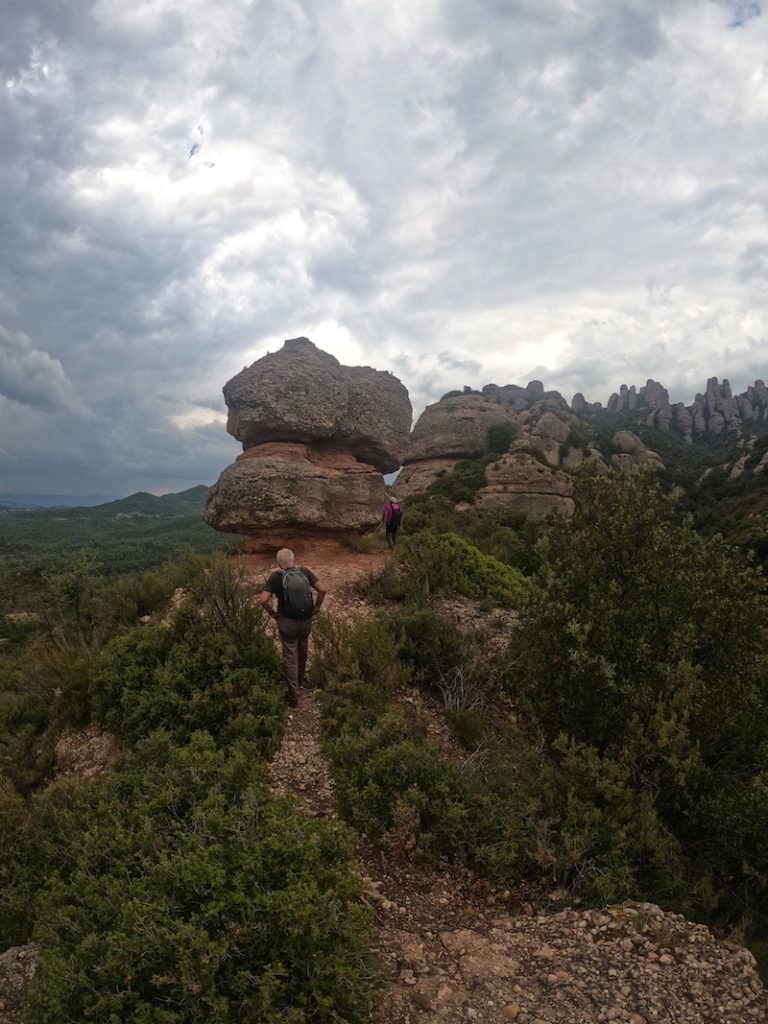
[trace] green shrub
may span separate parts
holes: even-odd
[[[112,641],[98,659],[93,678],[93,705],[96,719],[123,738],[135,742],[158,728],[164,728],[180,743],[195,730],[204,729],[224,743],[239,736],[254,741],[257,756],[267,756],[279,740],[283,715],[282,686],[278,660],[274,648],[255,642],[248,647],[237,647],[225,633],[190,632],[188,641],[175,641],[174,633],[160,626],[138,628]]]
[[[487,601],[490,606],[516,607],[521,600],[525,590],[525,580],[520,572],[481,552],[475,547],[454,534],[438,534],[431,530],[426,530],[403,541],[400,553],[401,573],[407,579],[411,592],[434,596],[456,594]]]
[[[408,671],[409,676],[418,682],[433,682],[441,671],[447,670],[462,661],[465,644],[462,634],[429,606],[420,607],[409,605],[380,617],[378,621],[379,628],[389,632],[395,638],[396,656]]]
[[[23,1020],[40,1024],[85,1019],[233,1024],[247,1017],[266,1022],[359,1022],[368,1018],[374,969],[365,947],[365,914],[358,901],[360,884],[353,870],[353,850],[347,833],[336,823],[311,821],[287,803],[270,800],[249,746],[240,746],[223,755],[206,734],[197,733],[186,748],[177,747],[159,733],[138,746],[117,771],[90,784],[56,783],[35,801],[39,874],[35,938],[43,943],[42,959],[29,991]]]
[[[24,864],[30,847],[28,803],[19,794],[9,779],[0,776],[0,867],[0,950],[24,943],[28,940],[32,924],[30,909],[37,888],[29,882],[29,878],[22,878],[20,868]]]
[[[486,448],[487,453],[500,455],[506,453],[509,449],[512,442],[518,434],[517,427],[511,423],[497,423],[488,428]]]
[[[428,490],[430,494],[446,497],[455,503],[465,502],[469,504],[473,502],[479,490],[485,486],[486,482],[485,468],[488,461],[488,456],[459,461],[452,471],[437,479],[429,486]]]
[[[0,776],[8,779],[20,793],[26,793],[49,775],[52,764],[52,748],[51,737],[48,731],[51,719],[49,704],[42,695],[35,693],[12,693],[0,691]]]
[[[768,769],[768,610],[761,577],[741,555],[717,538],[704,538],[677,515],[674,501],[647,475],[600,477],[585,474],[577,485],[577,512],[571,522],[554,525],[541,548],[543,566],[523,608],[521,627],[513,641],[515,665],[508,682],[548,741],[570,799],[561,813],[561,840],[573,853],[575,870],[593,879],[593,888],[606,898],[631,894],[662,901],[723,927],[739,923],[746,933],[761,938],[768,909],[768,860],[753,814],[764,816],[765,780]]]

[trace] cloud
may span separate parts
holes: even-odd
[[[379,4],[349,0],[228,0],[123,4],[115,0],[27,0],[20,12],[0,17],[0,321],[15,341],[2,340],[2,392],[14,391],[14,412],[28,427],[2,443],[29,475],[20,490],[47,489],[51,474],[75,475],[101,493],[179,479],[184,485],[211,480],[237,450],[223,429],[221,387],[236,371],[288,337],[307,334],[342,360],[395,371],[409,387],[416,409],[456,386],[527,381],[541,367],[545,385],[603,400],[619,385],[656,377],[688,401],[710,375],[767,376],[759,355],[767,324],[768,176],[762,141],[768,128],[767,20],[750,0],[600,3],[596,0],[433,0]],[[77,418],[85,395],[93,421]]]
[[[0,326],[0,394],[12,400],[46,412],[50,411],[67,412],[77,416],[87,415],[88,411],[78,400],[72,385],[68,379],[59,360],[51,357],[48,353],[35,348],[31,339],[21,332],[11,332]]]

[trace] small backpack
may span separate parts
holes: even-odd
[[[290,618],[297,619],[306,619],[311,617],[314,606],[311,588],[307,578],[300,568],[294,567],[283,571],[281,580],[282,584],[285,614]]]
[[[398,503],[392,503],[390,506],[390,516],[389,523],[390,527],[397,528],[399,527],[402,519],[402,506]]]

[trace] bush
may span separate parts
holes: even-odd
[[[507,736],[502,753],[490,764],[480,759],[477,768],[450,762],[429,738],[429,718],[411,703],[397,698],[403,684],[420,680],[434,686],[442,664],[462,665],[467,643],[448,629],[449,644],[440,645],[440,621],[430,609],[407,609],[346,630],[347,642],[336,648],[326,645],[316,670],[324,685],[321,695],[325,746],[343,814],[370,837],[468,864],[501,884],[512,885],[526,875],[538,878],[543,870],[550,872],[556,855],[548,855],[544,868],[540,861],[541,831],[548,812],[545,797],[553,772],[538,755],[536,746],[516,732]],[[378,655],[369,661],[366,653],[385,650],[390,671],[387,685],[378,685],[381,674],[369,672]],[[494,732],[489,716],[473,723],[477,741],[488,747]],[[346,652],[352,649],[357,653],[351,660]]]
[[[488,461],[487,456],[473,459],[460,461],[455,466],[452,471],[437,479],[427,488],[430,494],[446,497],[455,503],[472,503],[480,489],[484,487],[486,483],[485,468]]]
[[[562,842],[581,849],[576,862],[589,867],[598,892],[611,898],[632,895],[665,901],[718,925],[740,925],[759,938],[768,909],[768,860],[751,815],[763,812],[768,767],[768,614],[762,578],[746,560],[717,537],[704,539],[676,514],[675,504],[649,475],[601,477],[585,474],[577,485],[577,511],[571,523],[555,524],[541,547],[543,566],[524,606],[521,627],[513,642],[517,663],[508,683],[549,741],[570,799],[563,813]]]
[[[403,542],[400,555],[401,563],[400,573],[407,580],[410,592],[430,596],[457,594],[487,601],[490,606],[515,607],[520,603],[525,589],[525,579],[518,571],[481,552],[475,547],[454,534],[441,535],[431,530],[425,530]]]
[[[161,733],[140,744],[116,772],[88,786],[58,782],[35,801],[37,863],[41,864],[35,938],[43,943],[42,959],[29,991],[23,1020],[40,1024],[84,1019],[230,1024],[249,1016],[264,1022],[357,1022],[368,1018],[373,967],[365,948],[365,914],[358,901],[361,886],[353,871],[353,850],[347,833],[337,824],[309,820],[287,803],[270,800],[249,746],[240,746],[223,755],[206,734],[197,733],[186,748],[177,748]]]
[[[265,757],[276,747],[281,731],[284,709],[279,663],[274,648],[265,649],[260,643],[239,649],[226,634],[191,633],[186,641],[174,643],[174,634],[160,626],[138,628],[111,642],[99,658],[93,676],[93,708],[97,719],[107,728],[133,743],[162,727],[181,743],[193,732],[203,728],[224,744],[238,737],[249,738],[256,746],[256,756]]]
[[[47,731],[50,724],[50,708],[42,695],[35,693],[0,693],[0,775],[8,779],[21,794],[26,793],[49,775],[52,764],[52,747],[51,738]]]

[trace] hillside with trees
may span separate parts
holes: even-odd
[[[750,948],[764,964],[767,934],[768,612],[763,576],[742,550],[692,523],[683,493],[652,469],[605,475],[588,468],[575,475],[575,515],[537,524],[504,525],[449,497],[448,480],[408,502],[403,540],[375,574],[363,578],[316,626],[317,729],[337,808],[318,816],[270,791],[268,763],[295,725],[287,717],[275,648],[253,599],[254,574],[246,562],[199,554],[153,569],[105,574],[81,556],[40,581],[37,615],[23,624],[6,617],[0,657],[0,845],[0,950],[34,951],[35,975],[13,989],[7,1019],[38,1024],[67,1020],[360,1022],[441,1007],[440,984],[453,986],[457,1003],[442,1019],[498,1021],[487,1001],[525,1013],[555,1013],[556,990],[538,988],[535,943],[561,943],[563,978],[574,970],[567,921],[595,930],[618,975],[635,981],[609,997],[640,1021],[675,1011],[682,1022],[727,1005],[729,1021],[757,1020],[766,1003],[747,953],[743,968],[678,913]],[[489,930],[512,928],[515,914],[533,913],[516,995],[500,980],[469,983],[468,961],[440,981],[447,944],[402,929],[418,905],[416,878],[444,877],[443,934],[453,936],[452,902],[476,922],[462,940],[484,950]],[[62,770],[61,741],[85,730],[113,738],[119,757],[88,778]],[[400,893],[400,928],[386,924],[389,901],[365,887],[371,871],[412,879]],[[587,1020],[606,1000],[596,980],[572,995]],[[693,968],[675,945],[696,935],[708,968]],[[426,974],[400,967],[408,941],[422,943]],[[669,972],[669,988],[653,989],[641,951]]]

